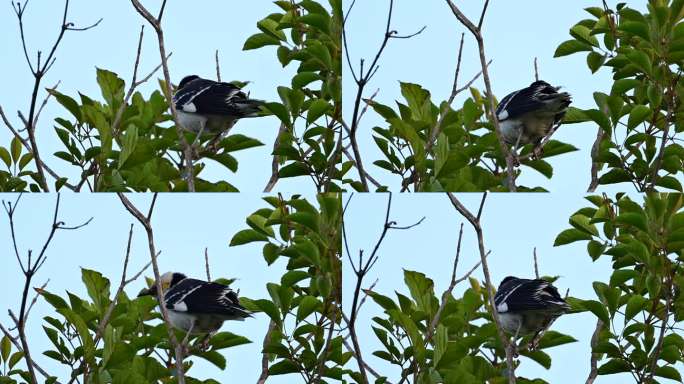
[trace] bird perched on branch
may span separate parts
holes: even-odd
[[[535,81],[529,86],[509,94],[502,99],[496,110],[496,114],[503,137],[506,143],[514,146],[514,153],[522,145],[530,143],[534,144],[533,154],[538,158],[541,154],[540,144],[543,138],[551,131],[553,127],[560,123],[572,100],[571,95],[566,92],[559,92],[560,87],[554,87],[544,81]]]
[[[237,294],[228,286],[217,283],[188,278],[183,273],[173,272],[168,272],[159,277],[164,295],[164,304],[167,309],[169,321],[173,327],[186,332],[188,334],[209,334],[206,340],[219,330],[225,320],[236,320],[243,321],[246,317],[251,317],[251,313],[241,306]],[[156,282],[151,288],[142,290],[137,297],[148,295],[157,297],[157,287]]]
[[[201,78],[195,74],[183,78],[179,84],[173,98],[180,124],[186,129],[201,135],[205,130],[223,137],[239,119],[258,116],[264,101],[251,99],[237,86],[231,83],[219,82]]]
[[[502,327],[515,337],[533,334],[534,341],[540,332],[544,331],[560,316],[570,310],[570,306],[559,294],[556,288],[546,280],[538,279],[524,279],[508,276],[502,280],[495,295],[494,300]]]

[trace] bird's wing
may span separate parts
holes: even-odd
[[[250,316],[249,312],[240,305],[237,294],[227,286],[221,284],[193,279],[184,279],[169,290],[165,298],[167,308],[179,311],[193,313],[218,314],[222,315],[240,317],[246,317]]]
[[[538,81],[527,87],[507,95],[499,104],[496,111],[497,117],[501,121],[511,118],[515,118],[524,114],[544,108],[545,106],[544,100],[549,96],[558,92],[556,88],[542,81]]]
[[[508,311],[513,312],[529,310],[547,310],[553,307],[561,307],[568,308],[567,304],[559,294],[556,288],[552,286],[549,282],[539,279],[532,280],[526,279],[517,279],[501,286],[497,292],[495,299],[497,306],[505,302]]]
[[[216,82],[204,79],[196,79],[187,84],[174,95],[174,100],[177,109],[185,112],[212,115],[225,115],[240,118],[248,114],[245,110],[245,104],[250,104],[251,100],[248,99],[246,94],[240,90],[240,88],[230,83]],[[255,112],[250,109],[249,113]]]

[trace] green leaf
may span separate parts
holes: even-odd
[[[138,133],[137,126],[131,123],[125,131],[122,142],[122,146],[121,150],[119,154],[118,164],[118,168],[122,169],[126,161],[134,151],[138,141]]]
[[[292,88],[294,89],[298,88],[302,88],[313,82],[318,80],[322,80],[321,76],[315,72],[308,72],[304,71],[306,72],[301,72],[295,75],[292,79]]]
[[[398,309],[397,305],[395,304],[393,300],[388,297],[375,292],[368,290],[363,291],[369,296],[380,306],[387,311],[392,310]]]
[[[109,105],[116,109],[123,102],[124,96],[124,88],[125,84],[123,80],[118,77],[116,73],[103,69],[97,68],[97,81],[101,89],[102,95]]]
[[[606,324],[609,323],[609,316],[608,312],[606,308],[603,304],[598,301],[592,300],[585,300],[581,302],[585,308],[589,310]]]
[[[320,303],[318,299],[312,296],[304,296],[300,303],[299,302],[296,318],[298,322],[300,322],[305,319],[319,307]]]
[[[577,52],[584,51],[592,51],[591,45],[577,40],[569,40],[562,43],[558,46],[554,54],[554,57],[560,57],[572,54]]]
[[[592,73],[595,73],[602,66],[606,59],[606,56],[597,52],[596,52],[591,51],[587,56],[587,64]]]
[[[610,171],[600,176],[599,181],[600,184],[612,184],[631,181],[630,175],[625,170],[621,169],[611,169]]]
[[[220,369],[225,370],[227,362],[225,357],[220,353],[213,350],[203,352],[196,352],[192,354],[202,358],[208,361]]]
[[[249,37],[245,42],[243,46],[243,50],[248,50],[257,49],[265,46],[272,45],[280,45],[280,40],[277,38],[265,33],[258,33]]]
[[[87,289],[88,294],[97,308],[103,313],[106,308],[109,304],[110,288],[110,283],[108,279],[104,278],[102,274],[99,272],[82,268],[82,280]]]
[[[614,358],[609,361],[598,368],[598,374],[601,375],[616,374],[614,373],[629,372],[630,370],[630,365],[625,361],[621,359]]]
[[[44,297],[47,302],[52,305],[55,309],[68,308],[68,305],[65,300],[64,300],[60,297],[49,292],[43,289],[36,289],[39,294]]]
[[[255,230],[251,229],[246,229],[240,231],[234,235],[230,242],[230,246],[234,246],[241,245],[253,242],[268,241],[268,237],[265,235]]]
[[[651,114],[651,110],[647,106],[643,105],[637,105],[631,110],[628,121],[627,128],[631,130],[635,128],[638,125],[645,121]]]
[[[562,231],[556,238],[554,242],[554,246],[563,245],[578,241],[585,240],[591,240],[592,236],[583,231],[573,228]]]
[[[570,29],[570,34],[578,40],[585,43],[589,44],[595,47],[599,47],[599,44],[597,38],[591,34],[591,30],[587,27],[583,25],[579,24],[574,26]]]
[[[315,99],[309,107],[307,115],[307,125],[310,125],[320,118],[323,115],[327,112],[332,109],[332,106],[326,101],[322,99]]]
[[[584,112],[584,111],[578,108],[570,106],[567,110],[565,115],[562,121],[564,125],[565,124],[572,124],[584,122],[591,120]]]
[[[640,85],[641,81],[634,79],[627,78],[629,79],[622,79],[616,80],[613,84],[611,91],[611,95],[617,95],[621,96],[627,91]]]
[[[631,319],[638,313],[643,309],[644,305],[647,301],[643,296],[637,294],[633,294],[630,298],[627,303],[625,314],[625,322]]]
[[[570,217],[569,221],[572,226],[591,235],[599,237],[599,233],[595,225],[590,223],[590,218],[581,214],[577,214]]]
[[[647,232],[648,230],[645,216],[641,213],[633,212],[624,212],[617,216],[616,223],[625,224],[629,224],[627,225],[633,226],[643,231]]]
[[[79,121],[82,121],[82,115],[80,107],[78,103],[74,99],[55,90],[51,89],[47,89],[48,93],[51,95],[63,106]]]
[[[279,177],[282,178],[295,177],[300,176],[309,175],[310,171],[306,164],[301,162],[295,161],[281,168],[278,173]]]
[[[280,312],[274,303],[268,300],[261,299],[253,301],[254,305],[269,316],[273,321],[280,325],[282,324],[282,320],[280,316]]]
[[[3,147],[0,147],[0,158],[6,165],[8,169],[11,167],[12,163],[11,155],[7,149]]]
[[[11,141],[11,155],[13,162],[13,163],[17,163],[19,160],[21,155],[22,147],[22,143],[15,135]]]
[[[13,353],[9,360],[9,368],[12,369],[23,357],[24,356],[23,351],[20,351]]]
[[[63,315],[67,320],[76,330],[81,340],[85,359],[91,364],[94,364],[95,358],[94,354],[95,350],[93,339],[85,322],[80,315],[68,308],[61,308],[56,311]]]
[[[290,128],[292,127],[292,123],[290,119],[290,115],[287,109],[283,104],[274,102],[264,104],[264,108],[272,113],[281,120],[281,121],[286,127]]]
[[[661,377],[667,378],[681,383],[682,379],[681,375],[677,369],[673,367],[669,366],[660,366],[655,369],[655,375]]]
[[[299,372],[299,367],[293,362],[289,360],[282,360],[270,366],[268,370],[269,375],[277,375],[288,374],[292,373]]]
[[[7,362],[11,352],[11,342],[9,338],[5,335],[0,342],[0,357],[1,357],[3,361]]]

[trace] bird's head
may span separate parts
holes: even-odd
[[[516,280],[519,278],[512,276],[506,276],[501,282],[499,286],[500,286],[510,281]]]
[[[160,276],[160,280],[162,291],[166,291],[171,287],[175,285],[182,280],[186,278],[184,274],[176,272],[167,272]],[[138,297],[147,296],[145,295],[153,296],[157,296],[157,287],[156,282],[149,288],[144,289],[139,292]]]
[[[192,81],[196,79],[199,79],[200,77],[196,75],[190,75],[183,78],[178,85],[178,89],[182,89],[185,85]]]

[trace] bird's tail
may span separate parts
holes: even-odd
[[[263,106],[265,105],[265,101],[253,99],[243,99],[239,101],[236,101],[235,105],[240,111],[242,115],[241,117],[254,117],[263,116],[264,114]]]
[[[571,103],[572,99],[571,95],[567,92],[559,92],[555,93],[547,94],[541,96],[540,100],[546,104],[546,109],[551,113],[555,114],[560,113],[565,111]]]

